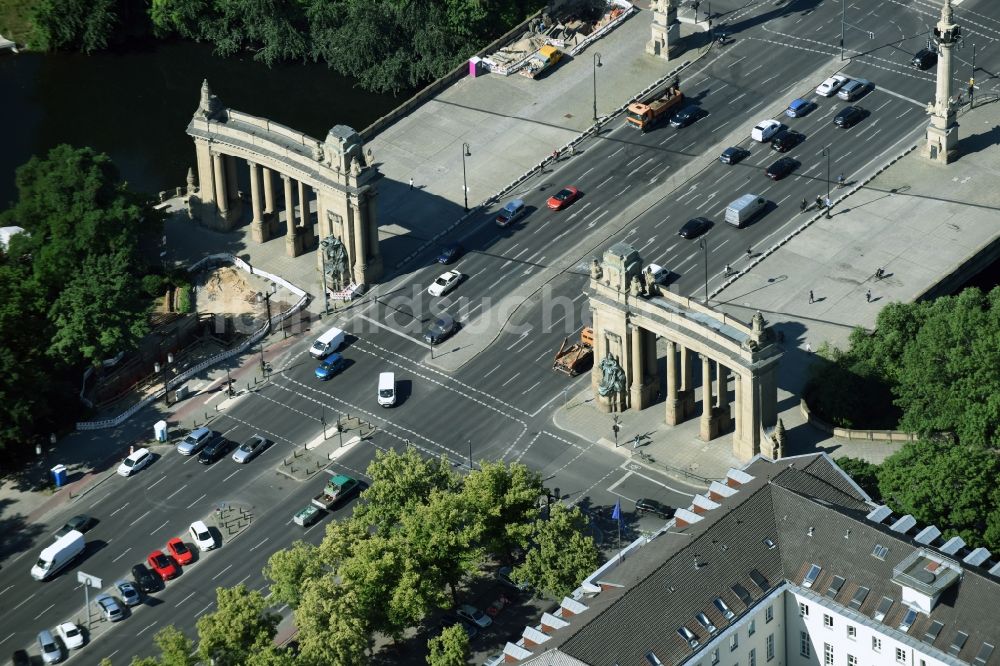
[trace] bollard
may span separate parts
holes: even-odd
[[[209,420],[209,417],[206,411],[204,414],[204,415],[206,422]]]

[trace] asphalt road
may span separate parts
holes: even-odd
[[[123,664],[134,655],[153,654],[152,637],[160,627],[173,623],[192,635],[197,617],[213,608],[215,587],[242,583],[267,592],[261,570],[269,554],[299,538],[319,542],[323,523],[303,531],[289,519],[323,485],[321,476],[301,484],[275,472],[279,458],[315,438],[337,413],[357,415],[379,426],[376,434],[333,464],[330,469],[360,477],[377,449],[416,446],[429,455],[446,455],[459,470],[484,459],[519,460],[539,471],[565,502],[579,504],[593,519],[594,533],[608,545],[610,508],[621,498],[629,520],[625,538],[663,523],[649,516],[638,520],[630,513],[633,500],[646,496],[674,506],[686,504],[693,490],[631,464],[618,454],[553,428],[550,417],[553,406],[582,387],[588,376],[570,379],[551,371],[551,359],[563,338],[576,336],[586,320],[583,287],[590,257],[622,239],[637,247],[645,260],[670,268],[672,289],[698,297],[718,284],[725,264],[740,269],[749,249],[767,247],[799,222],[801,198],[811,201],[842,173],[849,183],[865,177],[926,126],[923,104],[933,95],[933,72],[918,72],[908,64],[940,12],[936,1],[883,2],[873,9],[849,3],[846,48],[867,53],[846,63],[843,74],[872,80],[876,88],[855,103],[870,114],[852,129],[834,128],[831,117],[848,103],[812,92],[839,52],[840,4],[828,2],[757,3],[717,15],[736,40],[685,71],[681,87],[705,112],[692,126],[678,130],[663,126],[643,135],[614,117],[601,133],[512,195],[526,199],[530,213],[515,226],[499,229],[490,210],[467,225],[460,239],[469,252],[452,266],[467,277],[447,299],[420,296],[443,268],[427,253],[411,273],[393,282],[393,294],[361,312],[368,322],[343,352],[353,365],[327,383],[317,381],[305,338],[278,363],[269,385],[238,400],[213,421],[212,427],[237,442],[259,431],[276,444],[246,467],[225,459],[207,468],[166,448],[151,466],[130,479],[113,478],[52,521],[51,532],[74,513],[89,513],[101,521],[89,534],[86,557],[50,582],[36,583],[27,573],[43,542],[0,570],[0,650],[30,644],[38,630],[83,615],[83,590],[76,581],[77,570],[102,577],[107,588],[171,536],[183,535],[190,522],[210,516],[220,501],[252,506],[255,518],[245,533],[206,554],[116,626],[95,625],[89,644],[70,661],[95,664],[106,655]],[[776,117],[807,139],[787,154],[801,165],[785,179],[772,182],[762,173],[777,156],[747,135],[766,107],[798,97],[814,100],[816,108],[805,118]],[[494,335],[497,326],[505,326],[492,345],[451,374],[434,367],[419,334],[433,316],[432,302],[464,323],[461,334]],[[999,67],[1000,10],[984,0],[965,0],[956,7],[956,19],[976,48],[981,94],[995,92],[996,80],[985,75]],[[664,181],[738,129],[751,155],[735,166],[711,161],[674,192],[662,191]],[[496,314],[494,304],[573,248],[569,266],[513,313]],[[764,216],[741,230],[722,222],[725,204],[747,191],[764,196],[772,203]],[[394,409],[380,409],[375,402],[377,374],[395,371],[401,400]],[[702,245],[676,237],[677,228],[696,215],[716,222]],[[548,211],[544,200],[567,183],[577,186],[584,196],[563,211]],[[964,84],[971,73],[971,48],[958,51],[956,81]],[[650,203],[635,215],[621,216],[627,205],[642,200]],[[449,353],[456,343],[445,342],[434,353]],[[333,519],[352,508],[340,506]]]

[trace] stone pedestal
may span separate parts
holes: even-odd
[[[668,60],[677,55],[679,50],[680,26],[677,16],[675,0],[654,0],[651,8],[653,12],[653,20],[651,25],[652,35],[645,48],[647,54]]]
[[[299,227],[294,227],[291,233],[285,235],[285,241],[286,255],[290,257],[296,257],[304,253],[304,235],[303,230]]]

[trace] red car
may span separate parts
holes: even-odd
[[[547,201],[548,208],[555,210],[561,210],[570,204],[578,198],[580,194],[578,188],[571,186],[567,186],[551,197]]]
[[[193,560],[193,553],[180,538],[175,537],[169,540],[166,545],[169,553],[178,564],[183,565],[189,565]]]
[[[175,578],[180,572],[177,564],[160,550],[155,550],[147,557],[147,563],[164,581]]]

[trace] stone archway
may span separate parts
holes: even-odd
[[[660,386],[657,337],[664,338],[666,349],[666,378],[665,423],[677,425],[697,412],[694,378],[694,357],[701,358],[701,398],[700,437],[707,442],[732,428],[733,454],[744,461],[760,453],[765,430],[777,424],[777,366],[782,353],[759,311],[750,326],[694,301],[660,288],[649,274],[643,274],[640,253],[623,241],[608,249],[601,260],[594,258],[588,290],[593,321],[595,362],[591,380],[598,407],[604,411],[642,410],[654,403]],[[730,380],[733,384],[734,401],[729,400]]]

